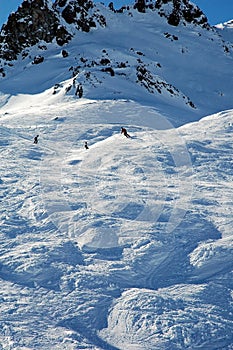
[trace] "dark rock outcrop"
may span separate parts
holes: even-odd
[[[199,7],[189,2],[189,0],[157,0],[155,6],[159,14],[167,18],[170,25],[177,26],[181,23],[185,24],[187,23],[191,23],[195,24],[200,25],[207,28],[209,26],[207,18],[204,14],[199,8]]]
[[[0,35],[0,58],[8,62],[16,59],[20,53],[25,56],[26,49],[39,43],[39,42],[50,43],[55,40],[58,45],[62,46],[71,40],[74,32],[70,33],[70,26],[80,31],[88,32],[93,28],[100,26],[105,27],[107,22],[105,18],[91,0],[57,0],[53,4],[51,0],[24,0],[16,12],[11,14],[8,19],[7,23],[3,25]],[[180,24],[191,23],[208,27],[207,18],[198,7],[190,3],[189,0],[158,0],[154,1],[148,0],[136,0],[133,8],[142,13],[149,10],[156,11],[162,16],[166,17],[169,24],[176,26]],[[116,12],[120,12],[125,10],[115,11],[112,4],[112,10]],[[4,72],[0,72],[3,76]]]
[[[146,7],[146,5],[145,0],[137,0],[135,3],[134,8],[138,10],[139,12],[144,13],[145,13]]]
[[[54,39],[60,47],[67,43],[72,39],[72,35],[68,30],[64,22],[68,24],[74,24],[78,30],[89,32],[91,28],[95,27],[98,25],[105,26],[106,22],[104,16],[94,10],[94,6],[91,0],[57,0],[52,6],[52,2],[48,0],[24,0],[22,4],[15,13],[12,13],[9,17],[7,23],[3,25],[0,36],[0,58],[9,61],[16,60],[18,55],[26,48],[33,46],[42,41],[50,44]]]
[[[24,48],[32,46],[41,41],[48,43],[52,42],[54,38],[60,46],[62,45],[70,40],[71,36],[65,28],[60,23],[59,18],[55,11],[50,7],[47,0],[24,0],[22,4],[15,13],[12,13],[9,17],[7,23],[3,25],[0,37],[0,58],[2,58],[9,61],[17,59],[17,56]]]
[[[103,15],[102,15],[95,10],[93,2],[90,0],[56,0],[54,4],[54,8],[59,12],[64,20],[69,24],[75,24],[76,28],[89,33],[90,29],[96,27],[98,23],[101,26],[106,26],[106,21]]]
[[[34,57],[33,64],[39,64],[43,62],[44,61],[44,57],[40,55],[38,55]]]

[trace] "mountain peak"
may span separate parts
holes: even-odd
[[[3,25],[0,37],[0,58],[9,61],[16,60],[18,55],[27,47],[31,47],[41,41],[49,43],[55,40],[58,45],[62,46],[70,41],[76,30],[86,32],[98,26],[105,27],[107,20],[101,12],[91,0],[57,0],[53,4],[51,0],[24,0],[16,12],[11,14],[8,19],[7,23]],[[191,3],[187,0],[160,0],[154,1],[136,0],[132,10],[136,10],[143,13],[151,10],[157,12],[161,17],[165,17],[170,25],[176,26],[182,24],[192,23],[206,27],[208,26],[207,18],[199,8]],[[122,9],[114,12],[122,12],[130,7],[122,7]],[[113,2],[111,7],[109,4],[109,9],[114,11]]]
[[[197,7],[186,0],[162,0],[154,1],[137,0],[134,5],[115,10],[111,2],[108,7],[85,0],[56,0],[53,4],[52,0],[25,0],[15,13],[11,15],[0,33],[0,91],[6,94],[34,94],[49,90],[52,95],[64,97],[97,99],[101,98],[114,99],[144,100],[145,104],[151,104],[157,108],[169,110],[166,114],[173,118],[189,112],[189,119],[195,120],[201,115],[221,109],[228,109],[233,102],[228,92],[232,90],[232,81],[228,78],[231,69],[232,45],[224,41],[215,28],[209,27],[205,16]],[[216,87],[209,78],[211,74],[216,81]],[[212,61],[210,66],[209,61],[211,56]]]

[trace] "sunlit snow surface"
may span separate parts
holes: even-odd
[[[17,97],[2,108],[0,148],[1,154],[1,254],[0,258],[1,296],[1,349],[143,349],[232,349],[232,288],[232,251],[232,207],[233,189],[232,184],[233,112],[229,110],[176,129],[153,109],[128,101],[105,101],[64,99],[61,103],[48,92],[33,98]],[[119,133],[122,124],[128,128],[130,140]],[[32,144],[35,134],[40,134],[38,145]],[[86,140],[89,146],[88,151],[83,147]],[[156,127],[158,120],[162,130]]]
[[[233,211],[232,207],[233,189],[233,138],[232,90],[232,46],[227,42],[230,52],[225,52],[222,40],[216,32],[204,30],[198,27],[168,27],[164,19],[149,13],[146,18],[140,13],[134,14],[135,23],[130,20],[132,13],[120,14],[115,18],[110,11],[108,26],[88,33],[79,33],[72,43],[66,46],[69,55],[65,60],[61,55],[61,48],[53,44],[49,45],[47,51],[40,52],[46,58],[41,65],[32,65],[33,58],[38,52],[38,47],[31,48],[27,57],[21,57],[14,67],[5,67],[8,76],[0,81],[0,199],[0,349],[7,350],[184,350],[233,350]],[[150,93],[136,82],[135,68],[140,60],[152,73],[155,78],[176,86],[181,93],[172,95],[166,91]],[[80,99],[74,95],[71,66],[79,65],[81,58],[87,59],[87,65],[103,56],[109,58],[116,74],[114,78],[96,65],[81,70],[76,81],[84,84],[84,97]],[[120,132],[122,126],[126,127],[132,138],[126,139]],[[187,105],[185,95],[195,102],[196,110]],[[119,69],[119,62],[128,62],[126,68]],[[39,135],[39,144],[32,144],[35,135]],[[227,40],[232,38],[229,29],[225,35]],[[188,123],[215,112],[197,122]],[[88,142],[89,150],[84,149],[84,142]],[[86,82],[89,70],[92,78]]]

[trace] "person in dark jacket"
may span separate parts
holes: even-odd
[[[39,135],[36,135],[34,138],[34,144],[37,144],[38,143],[38,139]]]
[[[128,138],[130,138],[130,136],[127,132],[126,128],[122,127],[121,128],[121,134],[125,134],[123,135],[126,136]]]
[[[88,144],[87,146],[87,142],[86,141],[84,145],[85,149],[89,149]]]

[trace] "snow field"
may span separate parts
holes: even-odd
[[[177,129],[153,128],[157,112],[129,101],[71,101],[65,105],[61,102],[39,108],[36,95],[34,106],[32,98],[27,108],[9,104],[2,108],[1,129],[1,159],[5,166],[1,171],[1,253],[0,257],[1,299],[1,342],[3,349],[45,349],[52,345],[54,349],[172,349],[219,349],[230,350],[232,345],[232,190],[231,182],[232,174],[232,111],[227,111]],[[124,124],[133,138],[127,140],[119,131]],[[33,144],[34,134],[40,134],[38,146]],[[88,142],[89,150],[84,149],[84,141]],[[132,124],[132,118],[142,123]]]
[[[99,3],[99,8],[108,20],[106,29],[97,28],[88,33],[79,33],[65,46],[68,56],[64,59],[59,45],[45,43],[47,50],[34,46],[12,66],[4,65],[7,76],[0,81],[0,244],[0,349],[7,350],[198,350],[233,350],[232,220],[233,216],[232,157],[232,78],[232,53],[231,24],[221,26],[216,32],[191,25],[174,27],[168,25],[165,19],[152,12],[142,14],[132,9],[124,13],[114,14]],[[41,65],[33,65],[33,57],[39,54],[45,58]],[[78,84],[83,84],[84,94],[80,100],[75,94]],[[120,132],[121,126],[125,126],[132,138],[127,140]],[[39,133],[39,144],[33,144],[33,138]],[[102,69],[113,68],[114,76]],[[137,74],[140,69],[145,73],[140,79]],[[90,149],[85,151],[84,144],[87,140]],[[100,61],[107,58],[110,63],[106,65]],[[189,101],[193,102],[196,108],[190,107]],[[215,113],[195,122],[204,116]]]

